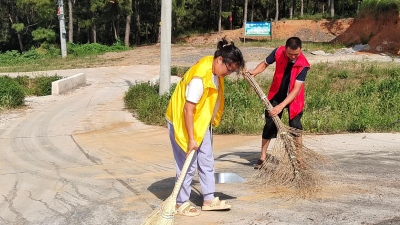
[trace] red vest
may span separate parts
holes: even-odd
[[[276,68],[272,83],[269,91],[268,98],[270,101],[278,91],[280,87],[281,83],[286,67],[288,63],[288,58],[285,50],[285,46],[280,46],[276,52],[275,56],[276,64]],[[306,66],[309,70],[310,66],[302,52],[299,57],[296,61],[291,71],[290,83],[289,92],[293,90],[296,80],[297,76]],[[289,103],[289,111],[290,119],[292,119],[296,116],[303,110],[304,106],[304,83],[301,88],[299,93],[291,103]]]

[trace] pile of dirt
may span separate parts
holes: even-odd
[[[343,43],[347,45],[364,44],[368,44],[368,47],[363,49],[362,52],[377,53],[384,53],[388,52],[393,54],[400,55],[400,16],[398,12],[389,12],[384,14],[377,17],[372,16],[364,17],[357,17],[349,28],[335,39],[334,42],[339,42]]]
[[[349,28],[353,22],[353,18],[349,18],[345,19],[312,21],[314,20],[290,20],[274,22],[272,24],[272,39],[286,39],[295,36],[300,37],[303,41],[318,42],[330,42]],[[244,28],[233,30],[224,30],[220,33],[214,32],[200,35],[196,35],[189,37],[179,38],[173,39],[173,43],[184,42],[195,45],[208,44],[215,44],[224,37],[227,37],[227,40],[236,42],[243,41],[244,37]],[[247,36],[245,41],[255,40],[270,39],[270,37],[262,36]]]

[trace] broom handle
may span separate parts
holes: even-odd
[[[251,85],[262,101],[266,107],[267,110],[269,111],[274,108],[273,107],[272,105],[267,98],[267,97],[262,90],[258,84],[251,75],[247,72],[242,72],[242,73]]]
[[[180,190],[182,184],[187,172],[189,166],[191,162],[195,152],[193,149],[186,159],[182,169],[179,177],[174,187],[172,195],[174,199],[175,197],[175,200]]]
[[[264,93],[258,84],[255,80],[250,74],[250,73],[242,71],[242,73],[248,81],[258,95],[261,99],[265,106],[268,111],[272,109],[273,107]],[[282,122],[278,116],[277,116],[272,117],[272,118],[275,124],[279,131],[286,131],[285,127]],[[294,175],[295,177],[296,168],[292,159],[292,155],[288,150],[289,146],[285,146],[286,151],[289,156],[289,160],[291,163],[294,170]],[[287,145],[287,143],[284,144]]]

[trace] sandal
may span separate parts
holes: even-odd
[[[254,165],[254,169],[259,169],[263,166],[261,165],[265,162],[263,160],[259,159],[257,163],[257,164]]]
[[[175,212],[175,214],[180,215],[182,215],[192,217],[200,215],[200,210],[197,210],[195,206],[190,206],[190,203],[188,202],[184,202]],[[190,211],[193,209],[196,209],[196,211],[194,212]]]
[[[220,201],[220,203],[218,206],[219,197],[215,197],[212,201],[211,205],[205,206],[203,204],[202,209],[202,211],[206,211],[219,210],[224,210],[231,209],[232,205],[228,204],[227,204],[225,200]]]

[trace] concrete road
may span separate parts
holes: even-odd
[[[88,85],[60,96],[31,97],[27,99],[28,109],[1,114],[0,139],[1,152],[0,157],[0,195],[0,224],[140,224],[156,205],[171,194],[174,185],[175,167],[166,128],[143,125],[124,109],[123,100],[124,92],[138,80],[150,80],[158,75],[158,66],[129,66],[61,71],[57,71],[58,75],[67,76],[82,72],[87,73]],[[202,212],[200,216],[193,218],[176,216],[174,224],[400,224],[400,133],[374,134],[307,135],[304,142],[316,151],[337,161],[337,167],[329,167],[320,171],[327,179],[320,192],[310,199],[294,201],[285,198],[291,194],[290,190],[251,185],[254,172],[252,165],[259,155],[260,136],[216,135],[214,141],[215,168],[217,172],[233,172],[247,179],[247,183],[235,184],[217,184],[217,195],[233,204],[232,210],[221,212]],[[192,186],[192,203],[201,207],[201,188],[196,176]]]

